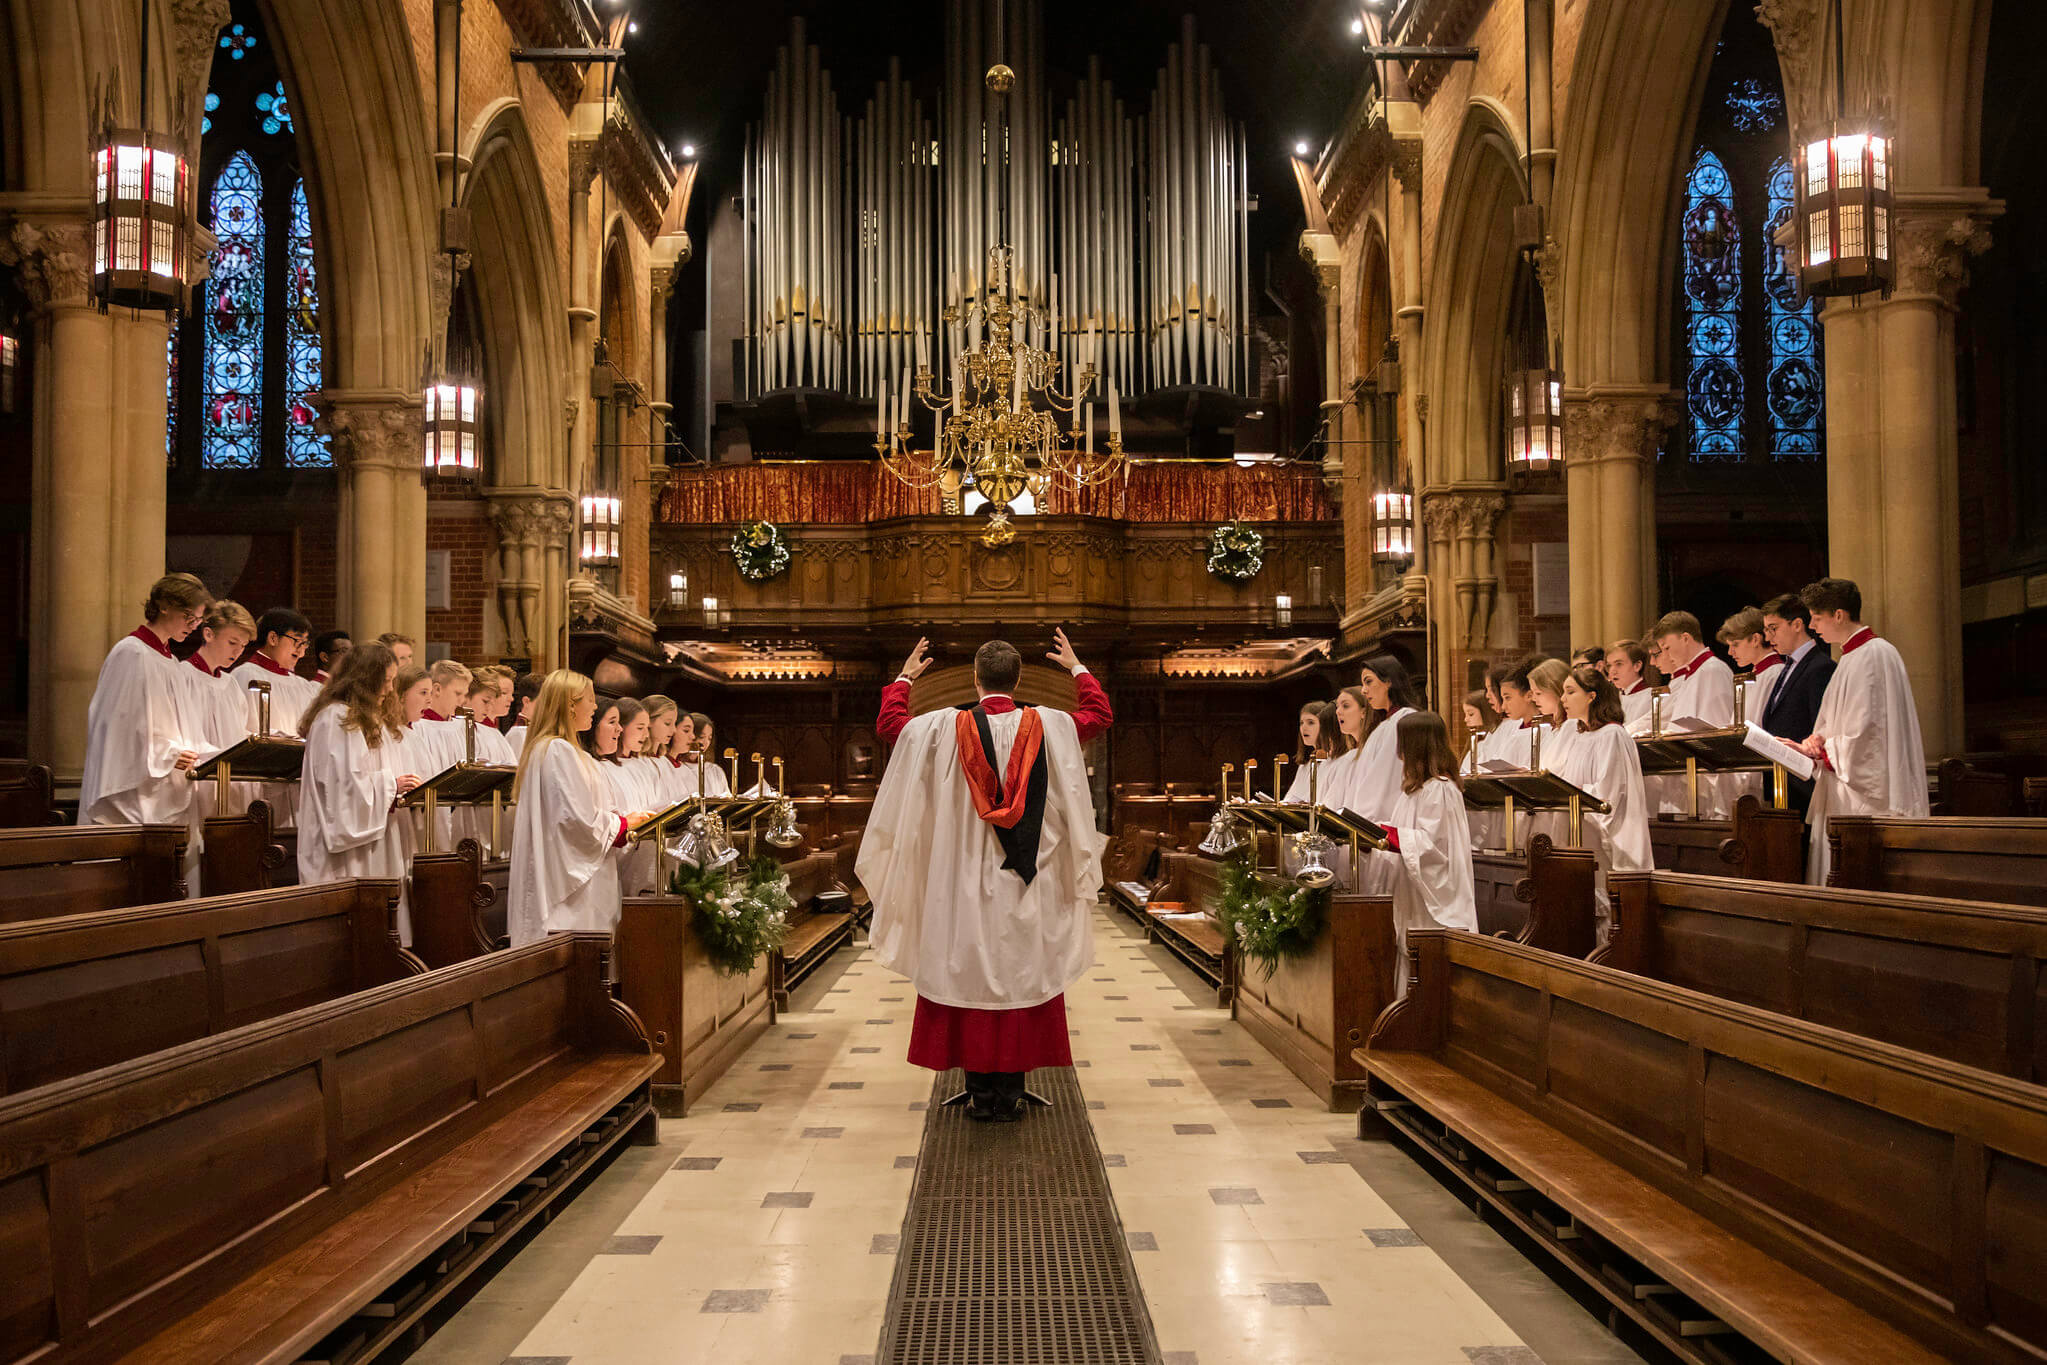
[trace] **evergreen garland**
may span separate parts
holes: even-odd
[[[1241,961],[1257,965],[1265,977],[1271,977],[1282,958],[1302,956],[1312,951],[1325,928],[1331,902],[1331,891],[1299,888],[1262,879],[1244,858],[1233,858],[1223,863],[1218,874],[1222,894],[1216,915],[1226,941],[1235,945]]]
[[[750,581],[759,582],[771,579],[786,569],[790,563],[791,552],[784,530],[765,519],[742,524],[735,530],[732,541],[732,554],[742,576]]]
[[[780,946],[786,936],[788,911],[793,907],[787,875],[771,857],[756,857],[737,883],[723,870],[706,871],[689,863],[680,864],[671,880],[670,894],[688,897],[692,901],[695,927],[716,972],[730,977],[750,973],[765,954]]]
[[[1263,560],[1263,536],[1257,529],[1238,520],[1216,526],[1212,533],[1206,568],[1216,576],[1240,582],[1249,581],[1261,571]]]

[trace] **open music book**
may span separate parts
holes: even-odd
[[[1772,762],[1780,765],[1789,773],[1803,780],[1812,780],[1818,766],[1813,759],[1781,738],[1771,735],[1750,722],[1743,741],[1745,747]]]

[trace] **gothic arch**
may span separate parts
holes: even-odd
[[[1416,472],[1416,485],[1498,480],[1498,418],[1510,309],[1517,259],[1513,243],[1513,208],[1527,197],[1519,141],[1493,106],[1475,101],[1469,106],[1449,170],[1442,206],[1436,220],[1445,234],[1437,244],[1429,289],[1422,379],[1431,409],[1426,455],[1429,469]]]
[[[470,163],[463,194],[472,216],[473,250],[468,280],[478,311],[486,386],[484,399],[495,435],[485,482],[500,488],[567,489],[570,480],[560,378],[569,370],[566,310],[553,225],[546,207],[548,201],[524,115],[516,101],[503,100],[482,112],[465,153]]]

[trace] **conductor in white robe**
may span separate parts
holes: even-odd
[[[1826,823],[1833,816],[1926,817],[1930,809],[1923,742],[1909,679],[1900,651],[1861,623],[1862,595],[1853,581],[1829,578],[1808,586],[1801,594],[1816,633],[1826,645],[1839,645],[1843,655],[1826,689],[1812,733],[1799,747],[1819,763],[1810,813],[1812,843],[1808,866],[1809,883],[1826,885],[1832,864]]]
[[[79,824],[184,824],[191,805],[191,785],[186,773],[199,756],[184,735],[175,700],[174,668],[181,667],[167,646],[186,637],[201,621],[212,599],[202,582],[190,574],[166,574],[153,585],[146,603],[144,624],[116,643],[104,662],[88,712],[88,735],[79,796]]]
[[[990,641],[975,654],[976,705],[909,718],[911,685],[930,663],[922,640],[884,696],[876,732],[895,746],[868,823],[856,869],[874,904],[872,939],[878,961],[910,979],[919,994],[908,1059],[919,1067],[966,1072],[969,1118],[1012,1122],[1023,1115],[1025,1072],[1072,1063],[1063,995],[1093,961],[1092,914],[1101,883],[1101,850],[1082,746],[1113,724],[1108,698],[1078,660],[1062,630],[1048,658],[1075,674],[1076,712],[1018,706],[1011,695],[1021,677],[1022,655],[1006,641]]]

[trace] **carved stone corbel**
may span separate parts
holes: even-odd
[[[315,423],[315,430],[332,438],[333,461],[344,480],[359,471],[372,469],[417,473],[420,467],[422,412],[420,400],[388,395],[360,396],[329,391],[323,393],[317,406],[322,410]]]
[[[1897,268],[1894,296],[1932,296],[1951,308],[1958,306],[1960,295],[1969,286],[1969,260],[1988,251],[1991,244],[1989,224],[1973,214],[1941,211],[1916,212],[1901,207],[1894,219],[1893,239]]]
[[[15,269],[32,306],[39,311],[87,306],[90,301],[90,252],[88,232],[84,223],[15,221],[0,242],[0,264]]]

